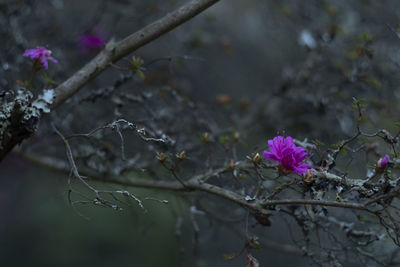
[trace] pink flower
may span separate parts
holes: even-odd
[[[101,50],[104,46],[106,42],[106,39],[104,38],[104,34],[101,29],[97,28],[91,32],[83,34],[80,38],[79,37],[78,44],[79,48],[82,53],[87,53],[91,51],[96,51]]]
[[[273,161],[278,161],[283,170],[289,172],[294,172],[302,175],[306,173],[308,169],[313,166],[301,162],[307,158],[307,154],[304,148],[300,147],[296,147],[293,142],[293,138],[289,136],[287,137],[277,136],[272,140],[268,140],[268,145],[270,152],[264,150],[264,156],[266,160]]]
[[[384,157],[379,159],[377,163],[377,167],[381,169],[385,169],[387,166],[390,159],[390,156],[389,155],[385,155]]]
[[[38,64],[42,66],[46,69],[48,69],[48,60],[50,60],[55,63],[59,62],[54,58],[50,56],[52,52],[44,47],[38,47],[35,49],[28,49],[24,52],[23,56],[30,57],[31,59],[35,59],[35,65]]]

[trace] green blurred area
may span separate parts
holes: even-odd
[[[156,192],[149,190],[129,190],[139,196],[149,196],[161,199],[167,199],[170,203],[164,204],[154,201],[144,201],[147,212],[131,201],[131,206],[123,205],[124,211],[115,211],[111,209],[91,205],[78,207],[79,211],[89,219],[83,218],[68,205],[67,194],[67,175],[50,172],[27,165],[18,174],[11,169],[3,168],[0,174],[2,184],[0,194],[2,201],[0,211],[1,216],[0,229],[0,255],[2,266],[175,266],[179,265],[179,252],[177,240],[175,233],[175,214],[180,209],[184,208],[184,204],[177,202],[177,198],[170,193]],[[10,163],[25,165],[26,162],[15,163],[18,159],[12,157],[2,163],[2,167]]]

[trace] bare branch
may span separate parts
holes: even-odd
[[[119,206],[109,201],[101,196],[105,194],[111,196],[114,200],[119,201],[114,195],[122,195],[134,200],[143,210],[144,208],[141,200],[129,192],[125,190],[117,190],[113,191],[107,190],[98,190],[89,184],[85,179],[86,177],[82,176],[79,172],[74,159],[73,156],[72,150],[67,139],[64,136],[53,124],[52,127],[56,133],[63,141],[65,145],[67,157],[71,170],[70,170],[75,178],[76,178],[84,185],[95,194],[95,200],[75,201],[71,201],[70,194],[72,192],[70,186],[69,195],[69,202],[73,204],[74,207],[77,204],[93,204],[102,206],[109,207],[115,210],[123,210]],[[56,167],[60,167],[59,163]]]
[[[206,192],[224,198],[249,209],[260,212],[263,214],[270,214],[268,207],[280,205],[307,205],[326,206],[350,209],[369,211],[365,204],[334,201],[306,199],[294,199],[272,200],[254,200],[248,201],[245,196],[239,194],[224,188],[204,182],[204,180],[211,176],[214,173],[221,173],[221,168],[216,170],[199,175],[193,177],[183,185],[177,182],[146,180],[138,178],[132,178],[116,176],[107,177],[95,175],[90,175],[90,179],[98,181],[123,185],[137,187],[177,191],[192,191],[194,190]],[[35,163],[63,172],[69,172],[69,170],[61,168],[62,164],[50,165],[52,162],[46,159],[42,160],[40,156],[31,156],[27,157]],[[369,206],[371,203],[367,202]]]
[[[97,56],[55,89],[56,93],[56,98],[52,106],[53,109],[57,107],[80,90],[84,85],[94,78],[111,65],[111,63],[115,62],[168,32],[192,18],[219,1],[220,0],[193,0],[167,15],[116,43],[110,42],[106,46]]]

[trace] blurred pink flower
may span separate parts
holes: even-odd
[[[35,49],[28,49],[24,52],[23,56],[30,57],[31,59],[35,59],[35,65],[38,64],[42,66],[46,69],[48,69],[48,60],[50,60],[56,63],[58,62],[56,59],[51,56],[52,52],[44,47],[40,46],[42,47],[38,47]]]
[[[387,166],[390,159],[390,156],[389,155],[385,155],[384,157],[379,159],[377,163],[378,168],[385,169]]]
[[[101,50],[104,46],[106,42],[106,39],[102,30],[97,28],[90,32],[85,33],[81,35],[78,41],[78,46],[81,52],[84,53],[88,53],[92,51],[97,51]]]
[[[307,158],[307,154],[304,148],[300,147],[296,147],[293,142],[293,138],[289,136],[287,137],[277,136],[272,140],[268,140],[268,145],[270,152],[264,150],[264,156],[266,160],[273,161],[277,161],[285,172],[294,172],[302,175],[306,173],[308,169],[313,166],[301,162]]]

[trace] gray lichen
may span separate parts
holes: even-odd
[[[52,89],[45,89],[43,93],[44,94],[39,95],[36,100],[33,101],[30,106],[26,108],[24,119],[27,120],[31,119],[33,117],[39,118],[42,112],[43,113],[49,113],[50,111],[50,106],[52,103],[55,96],[54,90]]]
[[[50,112],[50,105],[52,104],[55,94],[53,89],[46,89],[32,102],[33,94],[24,88],[19,88],[14,99],[3,102],[0,108],[0,150],[4,149],[4,142],[12,138],[13,127],[24,127],[28,125],[34,130],[36,129],[36,124],[42,113],[46,113]]]

